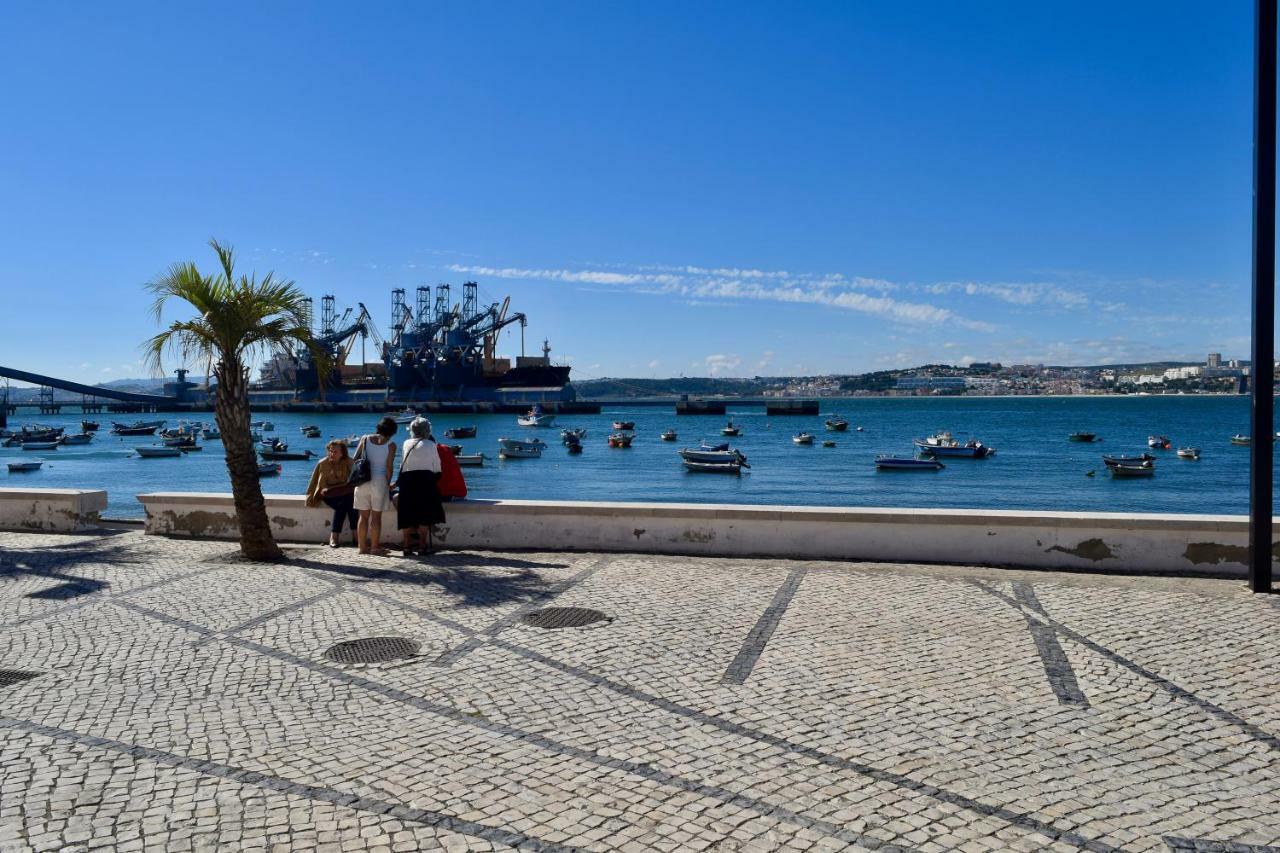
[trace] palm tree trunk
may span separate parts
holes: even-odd
[[[257,561],[277,561],[285,559],[272,535],[259,479],[257,458],[250,431],[250,413],[246,372],[236,359],[223,359],[215,368],[216,382],[215,415],[223,441],[240,536],[241,549],[245,557]]]

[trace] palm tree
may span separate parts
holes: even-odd
[[[166,351],[177,354],[185,361],[205,362],[215,380],[215,416],[225,449],[242,552],[249,560],[278,561],[284,558],[272,535],[258,475],[258,463],[250,431],[249,372],[255,357],[279,347],[308,349],[320,370],[322,388],[329,368],[328,356],[312,337],[304,294],[292,282],[268,273],[263,279],[235,274],[233,249],[212,239],[209,244],[217,255],[221,269],[213,275],[202,275],[193,262],[172,264],[167,272],[146,285],[155,296],[153,312],[160,323],[164,306],[172,297],[185,301],[199,314],[196,318],[175,321],[144,344],[147,361],[153,369],[162,374],[162,356]]]

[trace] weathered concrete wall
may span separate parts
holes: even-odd
[[[446,504],[448,523],[442,527],[441,545],[456,548],[581,550],[968,564],[1130,572],[1193,573],[1243,576],[1247,571],[1247,519],[1243,516],[1118,514],[976,510],[784,507],[724,505],[473,500]],[[160,493],[139,496],[147,511],[147,532],[179,536],[233,538],[237,532],[229,494]],[[267,495],[267,507],[276,535],[283,541],[325,541],[330,515],[328,509],[307,509],[301,496]],[[384,527],[387,542],[397,541],[393,517]]]
[[[30,489],[0,488],[0,529],[21,531],[74,532],[97,526],[99,515],[107,507],[107,491],[97,490]]]

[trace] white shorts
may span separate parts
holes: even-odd
[[[361,511],[388,512],[393,509],[389,494],[389,485],[384,479],[376,478],[370,482],[357,486],[354,492],[354,508]]]

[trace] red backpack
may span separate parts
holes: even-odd
[[[467,487],[460,467],[451,450],[442,445],[437,445],[441,464],[441,473],[437,483],[439,495],[443,498],[465,498],[467,494]]]

